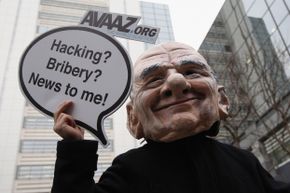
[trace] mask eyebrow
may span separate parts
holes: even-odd
[[[161,69],[162,68],[159,63],[152,65],[144,69],[143,70],[141,73],[139,78],[142,79],[146,79],[144,78],[155,72]]]
[[[203,63],[202,61],[190,60],[183,60],[179,62],[175,65],[178,65],[180,67],[189,65],[187,66],[197,66],[199,68],[208,72],[212,78],[216,80],[217,79],[214,72],[211,68],[207,63]]]
[[[203,69],[208,69],[206,64],[202,63],[201,61],[195,60],[183,60],[177,63],[175,64],[179,66],[195,65],[196,65],[202,68]]]

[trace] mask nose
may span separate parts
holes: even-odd
[[[161,91],[161,94],[163,98],[165,98],[173,96],[178,97],[183,96],[183,95],[188,93],[190,88],[190,85],[182,74],[175,72],[173,72],[168,76],[165,84]]]

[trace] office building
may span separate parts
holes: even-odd
[[[287,29],[290,24],[290,5],[288,1],[273,0],[269,1],[260,0],[252,1],[244,0],[240,1],[234,0],[226,0],[207,36],[201,46],[200,51],[207,57],[221,79],[221,83],[230,88],[227,93],[233,102],[232,111],[238,114],[231,117],[229,125],[223,125],[223,130],[227,126],[236,126],[233,130],[234,134],[239,139],[231,139],[229,132],[225,132],[224,139],[229,142],[237,140],[239,146],[246,149],[252,150],[260,160],[266,169],[273,173],[277,178],[286,181],[290,181],[289,171],[290,165],[290,135],[289,122],[290,110],[289,105],[290,85],[289,81],[290,51],[290,35]]]

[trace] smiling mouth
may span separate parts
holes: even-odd
[[[165,109],[172,106],[179,105],[185,103],[189,101],[195,100],[199,100],[201,99],[197,97],[193,97],[193,98],[186,99],[177,101],[169,104],[164,105],[155,109],[154,108],[154,112],[159,111],[163,109]]]

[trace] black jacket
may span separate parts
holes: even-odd
[[[59,141],[57,149],[57,157],[52,193],[196,193],[290,193],[290,185],[275,181],[262,167],[257,159],[252,154],[247,151],[238,149],[228,145],[223,144],[202,135],[195,136],[169,143],[161,143],[150,141],[141,148],[131,150],[115,158],[110,168],[104,172],[98,183],[93,182],[94,170],[96,169],[97,157],[96,153],[97,149],[97,141]]]

